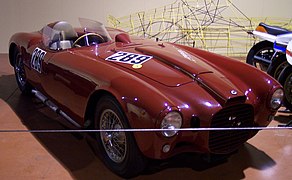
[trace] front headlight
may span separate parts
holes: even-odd
[[[169,112],[164,118],[161,123],[161,128],[164,129],[176,129],[181,127],[182,123],[182,119],[181,115],[177,112],[175,111],[171,111],[173,112]],[[162,134],[166,137],[170,137],[174,136],[177,132],[177,130],[173,130],[175,131],[162,131]]]
[[[271,97],[270,103],[270,107],[275,110],[279,108],[281,106],[284,94],[283,90],[282,89],[278,89],[275,91],[274,92]]]

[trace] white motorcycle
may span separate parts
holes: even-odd
[[[288,30],[287,29],[276,26],[271,26],[264,23],[260,23],[254,31],[248,33],[251,34],[255,37],[262,39],[263,40],[257,43],[252,47],[248,53],[246,60],[246,64],[247,63],[256,67],[259,68],[264,71],[268,71],[268,69],[271,63],[273,58],[282,59],[282,61],[286,61],[284,56],[282,57],[278,57],[279,55],[274,49],[274,43],[278,35],[283,35],[292,32]],[[268,74],[274,74],[275,69],[270,69]]]
[[[272,76],[276,79],[279,79],[280,74],[284,68],[288,65],[289,65],[287,61],[286,54],[286,48],[290,40],[291,42],[292,38],[292,32],[288,33],[276,36],[275,41],[273,44],[273,48],[275,52],[274,54],[275,54],[271,61],[271,63],[268,68],[267,71],[268,74]]]

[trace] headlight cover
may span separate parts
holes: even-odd
[[[164,118],[161,123],[161,128],[164,129],[176,129],[181,127],[182,123],[182,119],[181,115],[177,112],[175,111],[171,111],[173,112],[169,112]],[[175,135],[178,131],[176,130],[172,131],[162,131],[162,135],[166,137],[171,137]]]
[[[278,89],[275,91],[274,92],[271,97],[270,103],[270,107],[275,110],[279,108],[281,106],[284,94],[284,91],[282,89]]]

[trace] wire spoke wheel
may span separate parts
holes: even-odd
[[[101,140],[104,148],[109,158],[113,161],[117,163],[120,163],[124,161],[127,151],[126,136],[125,132],[120,131],[122,132],[101,132],[100,135]],[[121,121],[116,113],[110,109],[105,109],[101,115],[100,120],[100,128],[101,130],[112,129],[123,129],[123,125]]]
[[[135,176],[145,169],[147,162],[147,160],[140,151],[136,143],[134,134],[130,132],[118,131],[113,132],[111,131],[103,131],[95,134],[96,143],[94,144],[95,150],[100,156],[101,160],[105,163],[106,166],[118,175],[124,178],[130,178]],[[105,95],[100,98],[96,105],[95,115],[94,119],[95,119],[94,125],[95,129],[106,130],[119,130],[131,128],[128,120],[121,106],[117,100],[113,97],[109,95]]]

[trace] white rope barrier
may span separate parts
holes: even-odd
[[[43,130],[24,130],[10,129],[12,130],[6,129],[0,129],[0,133],[65,133],[82,132],[86,133],[93,132],[151,132],[170,131],[232,131],[237,130],[235,131],[242,130],[291,130],[292,128],[291,126],[282,126],[278,127],[238,127],[232,128],[234,127],[226,128],[188,128],[168,129],[114,129],[96,130],[92,130],[82,129],[78,130],[74,129],[70,130],[47,130],[49,129]]]

